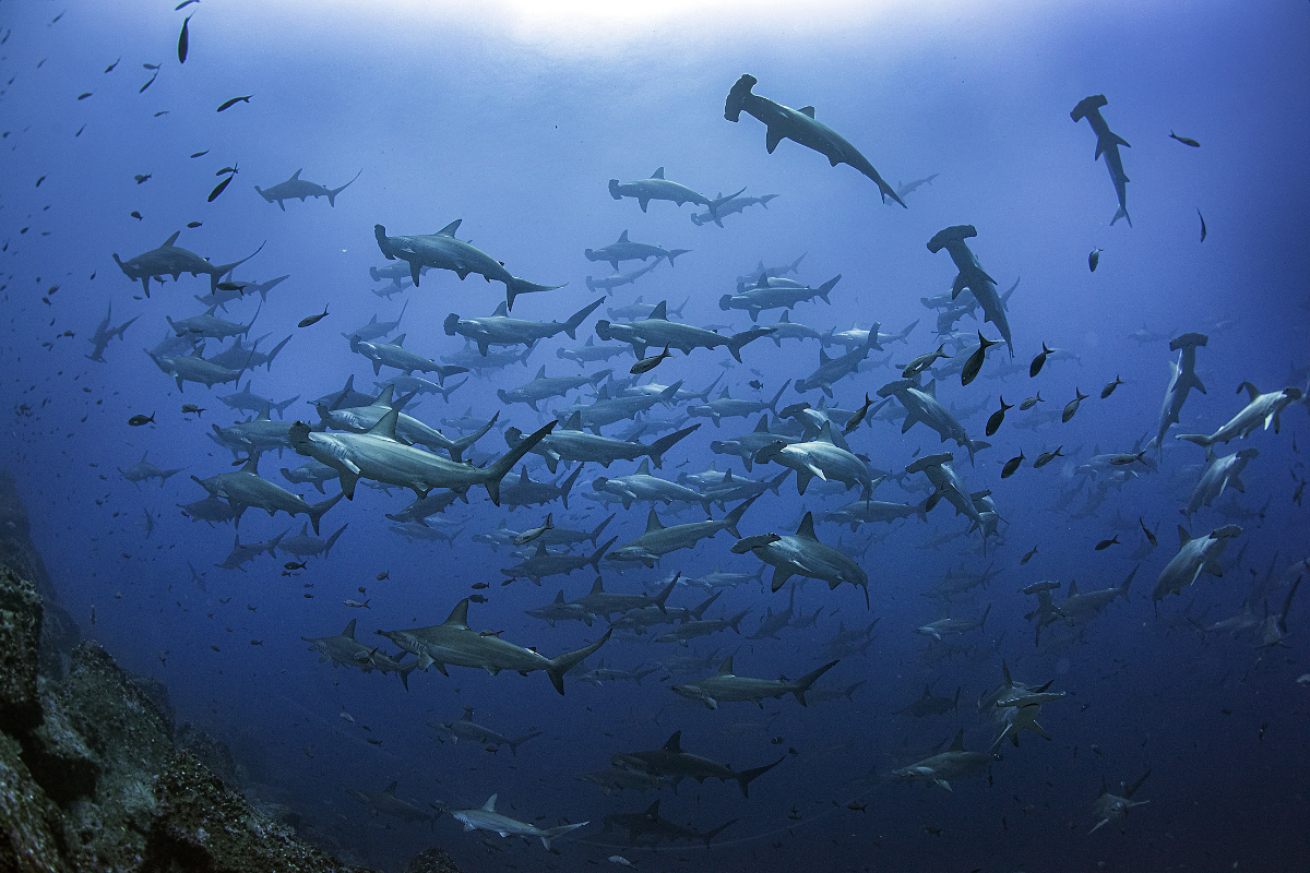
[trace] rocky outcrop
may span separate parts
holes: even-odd
[[[255,809],[241,794],[237,768],[226,745],[189,724],[176,729],[164,686],[153,679],[130,676],[98,643],[82,640],[68,613],[59,606],[39,556],[28,538],[27,518],[9,477],[0,473],[0,871],[22,873],[370,873],[348,865],[297,838],[294,814],[277,820]],[[433,849],[426,866],[414,868],[429,873],[459,873],[445,854]]]

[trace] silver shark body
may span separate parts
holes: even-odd
[[[863,589],[868,604],[868,575],[857,562],[839,550],[817,541],[812,512],[806,512],[794,536],[781,536],[773,533],[740,539],[732,548],[733,553],[742,554],[750,550],[761,560],[775,568],[770,588],[776,593],[792,575],[814,578],[827,583],[830,590],[845,582]]]
[[[1243,529],[1236,525],[1224,526],[1204,535],[1194,538],[1180,525],[1178,529],[1180,540],[1180,550],[1169,562],[1158,576],[1152,596],[1157,603],[1170,593],[1181,594],[1182,590],[1193,583],[1205,572],[1221,577],[1223,573],[1219,560],[1229,540],[1241,534]]]
[[[498,795],[493,793],[483,806],[477,809],[447,810],[451,817],[463,825],[465,831],[479,830],[497,833],[502,837],[511,836],[538,837],[548,852],[552,849],[552,840],[588,824],[590,822],[582,822],[541,829],[531,824],[514,819],[494,811]]]
[[[683,697],[701,702],[710,710],[715,710],[721,702],[747,702],[762,705],[764,700],[792,694],[802,706],[806,706],[805,693],[816,680],[839,662],[834,660],[794,681],[782,680],[772,680],[738,676],[734,672],[733,656],[728,656],[714,676],[692,682],[670,686],[671,690]]]
[[[728,336],[721,335],[711,330],[671,321],[667,318],[667,301],[661,301],[647,318],[627,323],[612,323],[607,320],[599,320],[596,325],[596,335],[603,341],[614,340],[629,343],[638,359],[645,359],[649,347],[660,348],[666,346],[689,355],[692,349],[726,347],[737,361],[742,362],[741,349],[751,341],[770,334],[770,329],[758,327]]]
[[[747,797],[750,782],[777,766],[783,758],[769,765],[751,770],[738,771],[695,754],[684,752],[680,745],[681,730],[673,734],[661,749],[612,755],[611,764],[616,767],[643,772],[653,776],[670,778],[676,785],[682,778],[691,778],[702,784],[706,778],[737,782],[743,795]]]
[[[490,345],[524,345],[530,348],[538,341],[564,332],[572,339],[576,339],[576,331],[584,319],[604,301],[602,297],[575,313],[565,322],[539,322],[509,317],[507,304],[500,304],[491,317],[464,319],[453,313],[448,315],[444,323],[444,329],[447,335],[463,335],[477,344],[480,355],[486,356]]]
[[[151,278],[162,282],[163,276],[170,276],[176,281],[183,272],[193,276],[208,275],[210,279],[211,291],[215,291],[221,277],[252,258],[263,246],[246,258],[227,264],[213,264],[207,259],[195,253],[175,245],[179,235],[179,231],[173,234],[158,248],[134,257],[124,263],[115,252],[113,258],[125,275],[133,281],[141,281],[146,297],[150,296],[149,282]]]
[[[269,203],[276,202],[283,211],[285,211],[284,201],[288,199],[297,199],[303,202],[308,198],[326,197],[331,207],[335,205],[335,197],[358,179],[359,175],[340,187],[333,189],[300,178],[301,167],[286,181],[272,186],[267,189],[261,189],[259,185],[253,188]]]

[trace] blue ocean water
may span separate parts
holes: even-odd
[[[5,316],[6,459],[33,513],[37,539],[67,607],[125,667],[165,680],[177,711],[233,745],[253,797],[297,809],[309,835],[348,858],[393,871],[428,844],[446,847],[466,869],[577,869],[618,856],[648,870],[1308,870],[1306,601],[1293,599],[1282,631],[1276,621],[1306,562],[1307,406],[1294,401],[1273,426],[1215,449],[1258,448],[1236,492],[1182,517],[1206,453],[1174,435],[1215,431],[1247,405],[1246,381],[1266,392],[1306,385],[1308,301],[1303,273],[1310,9],[1304,4],[925,4],[604,8],[495,4],[480,12],[451,4],[55,3],[0,0],[0,281]],[[285,283],[217,311],[284,351],[238,383],[287,406],[284,418],[318,421],[307,400],[353,385],[372,393],[375,373],[343,336],[371,319],[400,320],[406,348],[436,359],[465,347],[442,328],[448,316],[487,317],[504,298],[504,285],[437,270],[388,298],[374,224],[393,236],[435,233],[460,218],[458,234],[530,281],[565,287],[519,298],[513,316],[560,322],[605,293],[587,288],[611,269],[583,255],[620,237],[690,251],[611,292],[576,333],[539,341],[524,362],[474,375],[446,399],[424,394],[406,410],[433,427],[469,411],[533,432],[558,408],[596,396],[589,386],[531,408],[496,397],[535,375],[626,374],[631,354],[580,367],[555,352],[583,346],[608,308],[667,300],[681,321],[733,333],[753,326],[747,313],[718,305],[756,265],[800,264],[793,277],[815,287],[841,274],[828,302],[800,302],[788,316],[819,331],[916,326],[824,393],[787,387],[780,402],[858,408],[915,356],[945,343],[957,366],[996,326],[963,316],[956,347],[920,299],[950,292],[957,267],[925,244],[945,227],[973,224],[972,252],[1008,299],[1015,354],[992,348],[976,382],[942,375],[936,397],[955,408],[978,453],[872,413],[848,442],[885,479],[872,499],[917,504],[935,494],[922,475],[900,475],[917,457],[950,450],[967,491],[990,489],[1000,530],[986,541],[942,499],[926,517],[849,529],[822,516],[859,496],[815,481],[799,496],[793,476],[746,511],[739,533],[791,535],[812,510],[819,540],[858,556],[870,593],[795,577],[777,594],[751,580],[724,592],[707,617],[749,612],[739,627],[683,646],[617,631],[586,667],[658,667],[640,683],[566,680],[562,697],[543,675],[456,668],[395,676],[320,663],[302,639],[334,635],[353,619],[360,642],[387,643],[374,632],[438,624],[470,593],[469,623],[552,656],[599,639],[607,623],[546,625],[523,610],[588,593],[594,572],[501,585],[516,557],[472,539],[500,524],[590,529],[617,510],[603,537],[621,546],[646,530],[648,504],[611,508],[589,501],[595,478],[634,474],[637,463],[585,464],[565,507],[497,509],[480,486],[433,520],[455,543],[411,541],[389,529],[412,493],[361,488],[323,516],[323,538],[348,524],[328,558],[258,557],[241,570],[219,569],[238,531],[188,518],[177,507],[206,496],[195,481],[235,469],[210,430],[245,418],[219,401],[239,384],[177,386],[145,353],[172,334],[168,322],[202,313],[207,276],[135,284],[116,265],[169,239],[219,265],[254,255],[229,280]],[[747,344],[740,365],[723,349],[675,353],[651,373],[660,383],[766,401],[820,363],[819,339]],[[1068,695],[1042,705],[1040,726],[949,791],[894,772],[942,749],[963,728],[965,749],[986,753],[1000,731],[977,702],[1001,682],[1003,660],[1017,680]],[[893,205],[859,172],[786,139],[770,154],[758,119],[725,120],[724,99],[743,72],[758,78],[755,93],[813,114],[856,146],[893,188],[934,176]],[[728,654],[742,676],[796,678],[826,663],[832,636],[878,619],[869,646],[845,653],[814,689],[854,689],[847,698],[706,706],[667,687],[710,675]],[[731,781],[605,794],[579,776],[609,767],[612,755],[659,748],[678,730],[683,748],[742,771],[782,760],[743,795]],[[590,821],[546,853],[540,844],[374,815],[345,789],[379,791],[391,784],[419,808],[471,809],[498,792],[498,811],[540,825]],[[761,562],[723,532],[650,568],[601,560],[605,590],[633,593],[716,569],[754,574]],[[1089,472],[1093,456],[1149,448],[1174,359],[1168,339],[1203,332],[1196,367],[1207,393],[1191,392],[1151,471],[1140,462]],[[713,224],[687,220],[703,207],[611,198],[606,182],[647,179],[655,170],[706,195],[778,196]],[[1222,571],[1153,603],[1151,586],[1177,551],[1180,522],[1195,536],[1238,523]],[[1061,616],[1035,646],[1033,582],[1090,590],[1118,585],[1137,568],[1128,599],[1076,628]],[[655,475],[746,469],[709,445],[754,429],[761,415],[701,422]],[[658,797],[662,818],[705,833],[731,820],[708,852],[696,839],[636,846],[604,817],[644,811]],[[1110,224],[1118,204],[1092,129],[1069,111],[1093,94],[1121,147],[1130,220]],[[952,618],[988,616],[983,628],[936,643],[913,630],[943,616],[937,585],[986,571],[995,578],[951,600]],[[435,728],[466,708],[503,735],[542,735],[496,754]],[[1131,814],[1092,833],[1097,797],[1150,771]],[[299,532],[304,518],[247,510],[238,529],[243,544]],[[296,172],[341,194],[276,206],[258,195]],[[278,474],[306,460],[289,449],[262,456],[259,473],[315,502],[325,497]],[[789,607],[815,622],[751,641],[761,618]],[[927,686],[959,707],[923,720],[900,714]],[[137,320],[93,362],[87,341],[112,305],[112,325]],[[1040,391],[1044,401],[982,436],[990,413]],[[143,456],[178,475],[135,485],[120,474]],[[481,464],[507,448],[496,428],[472,452]],[[663,662],[694,650],[710,666],[672,673]],[[710,592],[679,586],[668,605],[694,607]],[[1243,633],[1216,626],[1247,604],[1254,619]],[[1069,352],[1027,375],[1043,344]],[[681,423],[693,400],[646,416]],[[665,525],[704,518],[659,506]],[[1057,415],[1078,393],[1090,395],[1067,423]],[[189,15],[187,60],[178,62],[178,33]],[[1003,480],[1002,465],[1022,451],[1028,462]],[[1059,446],[1063,455],[1039,470],[1031,460]],[[773,478],[783,468],[759,462],[749,476]],[[556,478],[530,454],[533,480]]]

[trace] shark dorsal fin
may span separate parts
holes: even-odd
[[[460,721],[471,722],[474,712],[474,708],[465,705],[461,719]]]
[[[590,592],[592,594],[597,594],[604,593],[602,578],[598,576],[593,585]]]
[[[665,527],[660,521],[656,513],[656,509],[652,507],[649,514],[645,533],[647,534],[665,529]]]
[[[768,432],[768,415],[764,414],[754,430],[755,433],[761,433]]]
[[[259,414],[255,419],[255,421],[266,421],[270,420],[270,411],[271,403],[265,402]]]
[[[650,178],[655,179],[665,179],[665,168],[661,166],[653,172]]]
[[[625,229],[620,235],[617,242],[621,243],[628,242],[628,231]]]
[[[356,620],[352,619],[347,625],[340,636],[349,638],[353,640],[355,637],[355,632]]]
[[[681,731],[679,730],[672,734],[663,747],[664,751],[676,754],[682,754],[682,750],[680,746],[680,739]]]
[[[780,322],[786,323],[790,324],[789,310],[785,310],[780,319]]]
[[[528,475],[528,471],[526,465],[521,468],[521,473],[519,481],[521,483],[525,483],[530,481]]]
[[[482,811],[495,812],[495,805],[498,797],[498,793],[493,793],[484,804],[482,807]]]
[[[438,231],[436,235],[449,236],[453,237],[457,231],[462,222],[462,219],[457,219]]]
[[[546,378],[545,371],[545,365],[542,365],[536,375],[535,374],[534,380],[540,380]]]
[[[1076,580],[1072,580],[1069,587],[1068,596],[1070,598],[1077,596]]]
[[[392,440],[396,440],[396,430],[399,414],[396,409],[389,409],[368,432],[369,434],[386,438]]]
[[[595,336],[589,336],[584,346],[590,347],[594,346],[594,342]]]
[[[444,627],[467,629],[467,617],[469,602],[467,597],[458,602],[446,620],[443,624]]]
[[[161,248],[164,247],[173,246],[180,235],[180,231],[175,232],[166,240]]]
[[[831,359],[821,347],[819,351],[820,359],[820,366],[830,363]]]
[[[1180,548],[1186,546],[1193,538],[1185,528],[1181,525],[1178,526],[1178,531],[1180,543]]]
[[[303,169],[304,168],[300,168],[291,176],[289,181],[298,180]],[[393,794],[394,792],[395,783],[394,782],[389,790],[391,790]]]
[[[539,539],[537,540],[537,547],[534,556],[539,557],[547,555],[545,542]]]
[[[258,475],[258,471],[257,469],[260,456],[260,452],[252,452],[243,466],[241,472],[246,472]]]
[[[964,751],[963,738],[963,728],[961,728],[957,734],[950,747],[949,751],[962,752]]]
[[[806,539],[812,540],[817,542],[817,537],[815,532],[813,516],[812,512],[807,512],[801,521],[797,531],[796,536]]]
[[[1009,670],[1007,662],[1003,660],[1003,685],[1008,688],[1013,687],[1013,681]]]
[[[579,410],[573,413],[567,420],[563,428],[564,430],[581,431],[582,429],[581,416],[581,411]]]
[[[401,334],[391,340],[390,340],[389,344],[398,347],[403,347],[403,343],[408,335],[406,334]]]
[[[924,691],[921,699],[930,699],[931,697],[930,687],[929,683],[925,683]]]
[[[650,320],[667,320],[667,301],[662,301],[655,306],[655,307],[647,318]]]
[[[831,421],[824,421],[816,438],[817,441],[825,442],[830,444],[834,443],[832,431],[832,426]]]
[[[659,808],[660,802],[657,798],[647,809],[644,814],[647,818],[655,819],[659,817]]]
[[[811,119],[815,118],[815,106],[804,106],[797,111]]]
[[[508,317],[508,310],[506,301],[502,301],[497,307],[493,313],[493,317]]]
[[[730,387],[725,385],[720,395],[720,399],[731,399],[730,394]]]
[[[394,781],[387,786],[387,787],[383,789],[383,793],[388,795],[395,796],[398,783],[397,781]],[[298,176],[299,171],[297,171]]]
[[[557,592],[557,594],[554,603],[559,604],[566,603],[565,599],[564,594],[562,589]]]
[[[651,475],[649,458],[644,458],[638,468],[636,475],[649,476]]]
[[[389,408],[392,406],[394,398],[394,384],[390,384],[383,389],[374,400],[371,406],[384,406]]]
[[[722,663],[717,672],[717,675],[734,675],[733,656],[729,655]]]
[[[721,483],[724,487],[735,483],[731,469],[730,469],[724,473]]]

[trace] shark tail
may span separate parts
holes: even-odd
[[[331,549],[337,540],[349,524],[342,524],[342,527],[332,534],[326,542],[323,551],[323,555],[325,558],[329,556]]]
[[[787,380],[781,387],[769,403],[768,408],[776,418],[778,416],[777,405],[787,387],[791,384],[791,380]]]
[[[742,539],[741,535],[736,527],[747,509],[758,499],[758,494],[744,501],[735,508],[723,519],[723,523],[726,529],[736,538]]]
[[[821,285],[817,290],[818,295],[827,303],[831,303],[828,297],[829,293],[842,278],[841,274],[838,275]]]
[[[744,797],[749,797],[748,788],[750,782],[774,768],[784,760],[785,755],[773,763],[762,767],[743,771],[736,776],[737,780]]]
[[[709,848],[713,838],[726,829],[737,822],[737,819],[733,819],[706,833],[699,835],[705,843],[707,849]]]
[[[342,492],[335,496],[324,501],[314,504],[309,507],[309,517],[315,534],[319,534],[319,529],[321,517],[330,509],[338,503],[345,495],[344,489]]]
[[[401,665],[396,672],[407,692],[408,690],[408,676],[419,664],[419,660],[411,660]]]
[[[742,362],[741,351],[744,346],[756,339],[775,332],[771,329],[756,327],[733,335],[727,338],[726,344],[730,352],[738,362]]]
[[[217,291],[217,286],[221,277],[230,273],[237,267],[243,264],[252,258],[260,252],[264,246],[262,242],[260,247],[250,255],[233,263],[213,267],[210,272],[211,286],[211,293]]]
[[[269,354],[265,362],[266,370],[271,371],[271,364],[276,357],[289,341],[291,337],[290,335],[275,346]],[[284,410],[285,406],[278,406],[280,412]],[[288,406],[291,401],[287,401]]]
[[[561,488],[561,498],[564,508],[568,510],[568,498],[572,488],[583,468],[583,464],[579,464],[572,474],[566,479]]]
[[[1176,439],[1188,441],[1208,449],[1213,445],[1214,441],[1209,435],[1201,434],[1180,434],[1175,436]]]
[[[583,321],[588,316],[606,299],[602,297],[580,310],[568,319],[564,326],[565,331],[570,338],[576,340],[576,331]]]
[[[676,256],[690,252],[692,250],[678,249],[667,251],[667,258],[671,267],[674,266],[674,260]]]
[[[508,451],[486,469],[487,478],[484,484],[493,503],[498,506],[500,502],[500,483],[504,476],[511,471],[517,462],[543,438],[552,431],[558,422],[551,421],[535,432],[521,440],[518,445]]]
[[[452,441],[448,450],[452,459],[457,462],[462,461],[462,453],[471,447],[495,425],[498,419],[499,413],[498,411],[482,428],[468,435]]]
[[[808,706],[804,696],[805,693],[816,680],[830,669],[838,664],[839,660],[834,660],[800,678],[796,683],[792,692],[797,701],[803,706]]]
[[[517,747],[521,744],[526,742],[541,735],[542,731],[535,731],[518,738],[510,740],[506,744],[510,746],[513,755],[516,756],[517,752]]]
[[[599,562],[618,538],[616,535],[599,547],[596,552],[587,559],[587,563],[590,564],[595,572],[600,573]]]
[[[559,694],[564,695],[563,676],[586,658],[595,653],[611,636],[613,630],[607,630],[604,636],[595,642],[573,651],[564,653],[550,659],[547,673]]]
[[[608,517],[602,521],[588,537],[592,542],[594,546],[598,545],[598,538],[612,520],[616,517],[617,513],[613,513]]]
[[[589,824],[589,822],[579,822],[581,823],[568,824],[546,829],[541,832],[539,836],[544,847],[549,851],[551,850],[551,844],[552,840],[558,837]]]
[[[1132,226],[1132,221],[1125,207],[1122,203],[1118,208],[1111,222],[1111,226],[1121,218],[1126,220],[1131,228]]]
[[[327,194],[330,205],[334,207],[335,203],[334,202],[335,196],[347,188],[357,180],[362,173],[362,167],[361,169],[352,180],[335,189],[330,189]]]
[[[543,292],[565,287],[566,283],[559,285],[547,285],[535,283],[518,277],[512,277],[506,282],[507,310],[512,311],[515,299],[519,294]]]
[[[675,445],[700,427],[699,423],[668,435],[657,440],[646,450],[654,465],[658,469],[662,468],[663,454]]]

